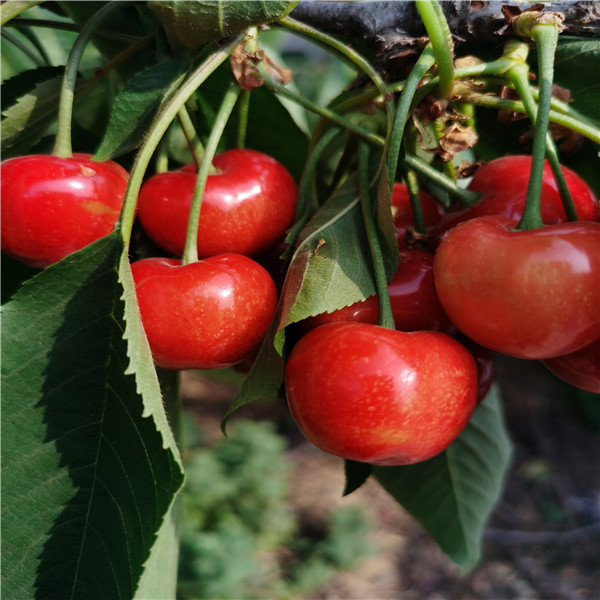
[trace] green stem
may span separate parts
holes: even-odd
[[[323,134],[315,144],[306,162],[300,181],[298,191],[297,212],[297,216],[310,212],[316,211],[319,205],[317,196],[313,192],[314,175],[318,164],[325,149],[341,131],[336,127],[330,129]]]
[[[369,164],[369,146],[362,140],[358,148],[359,160],[359,185],[361,204],[374,271],[376,288],[378,296],[379,308],[379,325],[391,329],[396,329],[390,300],[385,267],[373,211],[373,207],[370,197]]]
[[[285,87],[268,76],[267,72],[259,68],[261,76],[264,78],[264,83],[266,87],[275,93],[286,97],[314,113],[337,124],[373,144],[380,146],[385,145],[385,140],[381,137],[343,117],[335,112],[325,107],[322,107]]]
[[[199,168],[204,155],[204,148],[198,136],[194,125],[185,105],[183,105],[179,111],[177,117],[178,121],[186,139],[189,149],[196,167]]]
[[[340,132],[339,128],[331,128],[322,135],[314,145],[306,163],[301,177],[298,189],[298,196],[294,223],[286,236],[286,241],[288,244],[288,250],[284,255],[284,259],[293,249],[298,235],[312,216],[319,206],[318,199],[314,186],[314,175],[320,159],[325,149]]]
[[[223,132],[240,93],[240,88],[233,83],[226,91],[211,130],[205,149],[203,159],[199,167],[190,210],[185,243],[182,260],[182,264],[188,264],[198,261],[197,242],[202,199],[206,184],[207,178],[212,168],[212,161],[216,151]]]
[[[0,30],[0,36],[5,40],[21,51],[25,56],[31,60],[36,67],[44,66],[50,64],[44,60],[44,58],[39,56],[21,40],[8,31]]]
[[[417,88],[424,75],[427,71],[435,62],[435,55],[431,45],[427,45],[412,69],[406,81],[398,104],[392,129],[389,139],[389,146],[386,159],[386,163],[388,176],[388,189],[390,194],[395,180],[399,157],[405,126],[409,116],[412,103]]]
[[[169,145],[169,141],[171,129],[169,129],[160,141],[155,152],[154,167],[155,173],[163,173],[168,171],[169,167],[169,153],[168,149]]]
[[[414,224],[414,228],[417,233],[422,234],[426,234],[426,229],[420,198],[420,190],[416,172],[412,169],[408,169],[406,175],[406,180],[410,203],[413,215]]]
[[[147,136],[137,155],[130,174],[129,181],[125,195],[121,221],[121,234],[126,246],[125,251],[128,249],[133,223],[135,217],[137,199],[144,175],[154,152],[171,123],[176,117],[180,109],[189,99],[200,85],[224,62],[244,36],[240,34],[207,58],[198,67],[160,109],[156,116]]]
[[[455,80],[501,74],[507,71],[515,63],[502,57],[492,62],[482,63],[456,68],[454,71]],[[378,89],[372,88],[363,91],[352,97],[336,105],[335,110],[342,112],[346,112],[364,104],[364,103],[374,99],[381,95]],[[420,87],[415,95],[415,103],[417,103],[434,89],[439,86],[439,76],[436,76]],[[403,92],[406,81],[400,81],[389,84],[389,91],[393,93]]]
[[[124,3],[117,1],[113,1],[99,9],[84,26],[74,42],[67,60],[61,91],[58,113],[57,134],[52,154],[57,157],[68,158],[72,157],[71,132],[74,94],[79,66],[86,46],[102,22],[118,9],[122,9]]]
[[[393,96],[390,92],[388,87],[379,74],[368,61],[348,45],[341,42],[335,38],[316,29],[310,26],[288,17],[278,20],[279,24],[321,43],[337,51],[370,78],[385,102],[388,134],[391,132],[394,118],[394,113]]]
[[[577,214],[569,191],[564,176],[555,144],[549,131],[546,135],[546,157],[549,163],[554,176],[568,220],[573,221],[577,220]],[[527,75],[528,71],[527,66],[520,68],[516,67],[510,71],[511,82],[522,101],[523,105],[532,124],[536,121],[538,108],[532,93]]]
[[[433,167],[421,159],[415,156],[406,155],[402,162],[407,169],[412,169],[422,175],[436,185],[440,187],[459,200],[463,205],[468,206],[479,200],[480,194],[460,187],[455,181],[449,178]]]
[[[541,193],[546,145],[549,122],[550,105],[554,70],[554,59],[558,38],[558,30],[555,24],[545,25],[540,24],[533,27],[532,33],[538,52],[539,100],[537,114],[534,124],[534,135],[532,149],[531,169],[523,214],[517,226],[519,230],[535,229],[543,226],[541,215]]]
[[[453,53],[454,48],[450,31],[444,15],[440,6],[438,0],[415,0],[416,5],[427,32],[432,47],[435,55],[438,69],[439,77],[438,97],[443,98],[447,98],[451,95],[454,84],[454,76]]]
[[[48,28],[57,30],[73,32],[77,33],[81,31],[82,26],[77,24],[46,19],[39,19],[18,17],[10,21],[7,25],[9,27],[13,26],[18,27],[22,25],[41,28]],[[95,33],[95,37],[100,37],[127,44],[136,42],[139,38],[135,36],[107,31],[99,28]]]
[[[439,145],[445,134],[445,121],[443,117],[436,120],[433,125],[433,133],[435,137],[436,143]],[[451,160],[443,161],[442,162],[442,168],[445,175],[451,179],[456,180],[456,172],[453,164]]]
[[[550,122],[574,131],[589,139],[595,143],[600,145],[600,129],[572,115],[568,115],[551,110],[549,114]],[[473,94],[463,99],[478,106],[500,110],[507,110],[524,114],[528,114],[523,102],[505,99],[494,96],[489,96],[482,94]]]
[[[249,108],[251,96],[250,90],[242,90],[238,106],[238,127],[236,144],[238,148],[245,148],[247,130],[249,114]]]

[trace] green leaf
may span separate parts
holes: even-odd
[[[179,539],[180,495],[178,495],[175,501],[171,506],[158,533],[156,541],[151,551],[151,555],[145,566],[134,600],[175,600],[176,596],[179,552]]]
[[[2,113],[4,117],[1,123],[1,132],[0,136],[2,153],[4,158],[26,153],[28,149],[41,139],[55,119],[58,112],[59,97],[62,84],[62,77],[57,76],[37,84],[29,91],[18,99],[16,103]]]
[[[394,222],[392,209],[391,196],[388,189],[388,182],[387,169],[384,164],[383,173],[379,180],[377,188],[376,221],[378,232],[378,238],[384,259],[389,282],[397,268],[400,257],[398,243],[396,236],[397,231]]]
[[[373,467],[371,464],[349,460],[344,461],[345,478],[346,482],[343,492],[343,496],[347,496],[362,486],[372,473]]]
[[[46,66],[28,70],[20,73],[3,82],[2,85],[2,106],[9,107],[16,103],[19,98],[28,94],[35,86],[44,82],[64,75],[64,66],[59,67],[53,66]]]
[[[277,392],[283,380],[285,328],[289,325],[314,315],[335,310],[362,300],[375,293],[373,271],[358,193],[358,185],[355,177],[350,177],[329,199],[300,233],[298,246],[288,269],[276,314],[254,364],[239,393],[228,410],[223,422],[223,428],[229,416],[240,407],[253,401],[270,397]],[[395,268],[393,261],[388,261],[390,279]]]
[[[240,33],[252,26],[264,24],[285,16],[297,5],[298,1],[281,0],[259,1],[221,0],[198,0],[183,2],[176,0],[150,0],[147,5],[154,11],[165,30],[172,47],[194,49],[214,41]]]
[[[284,368],[284,360],[281,354],[275,349],[274,340],[276,334],[281,313],[281,299],[275,316],[259,350],[258,354],[236,397],[229,407],[221,423],[221,428],[225,434],[228,419],[230,415],[242,406],[254,401],[268,399],[276,394],[283,380]],[[286,286],[285,281],[281,294],[285,294]]]
[[[0,8],[0,25],[4,25],[12,19],[27,10],[43,2],[43,0],[32,0],[28,1],[22,0],[16,0],[9,2],[3,2]]]
[[[275,340],[278,351],[282,348],[284,327],[314,315],[336,310],[362,300],[375,293],[372,263],[364,224],[356,178],[351,176],[323,205],[299,235],[299,241],[286,277],[290,284],[284,296],[279,332]]]
[[[14,600],[33,598],[132,598],[157,534],[183,480],[180,461],[157,416],[160,410],[166,423],[157,384],[140,384],[143,396],[135,389],[144,368],[156,374],[151,364],[139,365],[140,352],[129,362],[128,345],[123,336],[125,311],[129,312],[128,331],[135,307],[119,282],[118,268],[124,246],[117,232],[68,257],[28,281],[3,308],[2,349],[3,405],[2,433],[3,531],[2,577],[4,594]],[[129,332],[129,347],[136,336]]]
[[[171,93],[182,80],[190,61],[182,58],[173,58],[165,61],[141,71],[130,79],[114,101],[107,129],[95,156],[96,160],[103,161],[128,152],[136,148],[145,136],[159,106]]]
[[[583,115],[593,119],[596,123],[600,123],[600,78],[598,78],[598,65],[600,61],[600,41],[596,38],[589,38],[561,37],[556,51],[554,67],[555,71],[555,82],[571,91],[573,108]]]
[[[502,491],[503,480],[510,462],[511,450],[510,441],[504,426],[498,389],[493,387],[486,399],[479,405],[467,426],[456,441],[444,452],[422,463],[399,467],[374,467],[374,475],[384,488],[409,512],[415,517],[432,536],[444,552],[465,571],[472,569],[480,559],[483,528]]]

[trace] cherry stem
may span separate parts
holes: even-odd
[[[550,122],[559,125],[576,132],[589,139],[595,143],[600,145],[600,128],[595,127],[579,116],[574,114],[574,111],[569,111],[570,114],[551,110],[549,114]],[[524,114],[528,113],[522,101],[510,100],[478,93],[474,93],[464,97],[464,99],[477,106],[492,108],[499,110],[507,110]]]
[[[373,83],[384,100],[385,104],[387,121],[387,131],[389,136],[393,126],[394,114],[393,97],[389,90],[388,86],[384,81],[376,69],[364,58],[349,46],[341,42],[334,37],[322,32],[315,28],[288,17],[279,20],[278,23],[296,32],[313,39],[335,50],[347,59],[362,72],[368,76]]]
[[[396,174],[402,141],[405,127],[409,116],[412,103],[416,90],[424,75],[435,62],[435,55],[432,46],[428,44],[413,67],[405,83],[396,111],[393,125],[391,133],[389,137],[389,145],[386,160],[389,193],[391,194],[393,184],[396,178]]]
[[[2,29],[0,31],[0,35],[3,41],[7,41],[22,52],[27,58],[33,62],[36,67],[46,66],[52,63],[47,58],[47,57],[36,54],[31,48],[14,35]],[[36,50],[41,53],[44,49],[41,47],[36,47]]]
[[[554,69],[554,59],[558,38],[558,30],[556,24],[537,24],[530,30],[538,51],[539,102],[534,124],[531,169],[523,213],[516,229],[524,230],[540,228],[544,225],[541,216],[541,193],[546,145],[548,131]]]
[[[67,60],[61,90],[57,122],[57,133],[52,154],[57,157],[66,158],[72,157],[71,131],[72,122],[73,104],[78,71],[85,48],[100,25],[107,18],[115,11],[123,8],[123,2],[113,1],[99,9],[82,28],[79,34],[74,42]]]
[[[236,144],[237,148],[243,148],[245,147],[249,114],[249,108],[251,96],[250,90],[242,90],[238,106],[238,127]]]
[[[245,34],[240,34],[208,57],[192,72],[177,91],[161,106],[137,155],[130,173],[128,185],[126,190],[121,218],[121,234],[125,244],[125,251],[128,250],[133,223],[135,218],[137,199],[145,173],[152,157],[161,140],[183,105],[187,102],[197,89],[228,57],[243,38]]]
[[[385,266],[373,210],[373,204],[370,199],[369,158],[369,146],[364,141],[360,141],[358,150],[359,160],[359,189],[361,201],[361,206],[374,270],[376,291],[378,295],[379,309],[379,315],[378,324],[389,329],[396,329],[390,299]]]
[[[155,173],[163,173],[168,171],[169,167],[169,150],[168,152],[170,134],[171,130],[169,129],[160,141],[155,152],[154,169]]]
[[[315,172],[324,150],[340,132],[339,128],[335,127],[330,129],[323,134],[314,145],[305,164],[299,183],[296,210],[293,226],[289,230],[285,239],[289,247],[284,256],[291,252],[299,233],[304,227],[314,213],[318,208],[318,198],[315,188]]]
[[[314,212],[319,207],[318,199],[313,189],[315,172],[324,150],[329,144],[340,132],[340,128],[334,127],[324,133],[315,144],[309,155],[306,163],[299,183],[296,216],[298,217],[307,212]]]
[[[16,17],[10,21],[7,25],[9,27],[30,26],[28,27],[47,28],[57,30],[79,33],[83,27],[77,24],[46,19]],[[131,35],[117,33],[102,29],[98,29],[95,33],[96,36],[127,44],[136,42],[139,38]]]
[[[453,55],[454,47],[450,31],[446,20],[438,0],[415,0],[415,3],[427,32],[435,56],[439,76],[438,97],[443,98],[448,98],[452,93],[454,85],[454,74]]]
[[[446,122],[443,116],[435,120],[433,124],[433,134],[437,143],[439,147],[441,142],[445,135]],[[456,180],[456,171],[453,164],[451,160],[443,160],[442,163],[442,167],[444,174],[452,180]]]
[[[425,234],[425,223],[420,198],[420,190],[418,180],[416,173],[413,169],[408,169],[406,173],[406,178],[407,188],[409,195],[409,199],[413,215],[414,227],[415,231],[420,234]]]
[[[213,168],[212,162],[224,130],[239,96],[240,89],[236,84],[232,84],[226,91],[212,127],[205,149],[203,158],[198,171],[196,183],[193,194],[189,217],[185,243],[182,260],[182,264],[189,264],[198,261],[197,241],[202,200],[208,176]]]
[[[546,134],[546,157],[553,173],[565,212],[569,221],[574,221],[578,219],[576,211],[562,171],[557,150],[551,135],[548,131]],[[511,82],[520,97],[527,114],[531,122],[535,123],[538,109],[530,87],[527,75],[528,70],[525,66],[521,67],[517,66],[510,72]]]
[[[322,107],[287,88],[274,80],[263,70],[258,67],[262,78],[263,76],[265,86],[275,93],[283,96],[291,100],[323,118],[337,124],[369,142],[378,146],[384,146],[385,140],[380,136],[356,124],[350,120],[325,107]]]
[[[183,105],[179,111],[177,117],[179,123],[187,142],[192,157],[197,169],[198,169],[202,161],[204,153],[204,148],[198,136],[194,125],[185,105]]]
[[[418,157],[410,155],[406,155],[402,161],[406,169],[412,169],[422,175],[433,183],[446,191],[451,195],[459,200],[463,205],[468,206],[479,200],[480,194],[460,187],[454,180],[448,177]]]

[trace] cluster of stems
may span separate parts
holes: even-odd
[[[389,194],[399,172],[408,185],[417,231],[423,233],[424,225],[418,198],[419,178],[427,179],[466,205],[477,200],[477,195],[457,185],[452,164],[440,170],[418,156],[407,140],[415,141],[406,130],[415,109],[427,95],[433,94],[442,102],[465,106],[494,106],[527,114],[534,127],[531,172],[524,211],[518,229],[541,228],[540,197],[544,160],[548,160],[554,172],[568,218],[577,219],[561,170],[557,150],[547,128],[551,122],[565,125],[596,141],[600,141],[600,133],[568,106],[552,98],[554,55],[560,30],[560,20],[535,18],[539,13],[530,11],[515,19],[514,27],[517,34],[534,42],[538,52],[538,90],[529,86],[528,42],[516,40],[508,42],[501,57],[494,61],[455,68],[452,37],[438,1],[416,0],[416,4],[429,38],[405,81],[389,83],[355,50],[332,37],[289,17],[279,19],[279,25],[327,46],[367,76],[372,85],[346,100],[328,107],[319,106],[274,79],[260,60],[255,66],[266,87],[320,116],[322,121],[313,134],[313,150],[300,183],[296,232],[319,207],[313,189],[315,172],[321,154],[334,139],[344,131],[357,140],[359,175],[361,201],[381,306],[379,324],[393,328],[382,255],[370,192],[379,178],[386,177]],[[173,121],[177,120],[187,140],[198,171],[183,257],[184,265],[198,260],[196,244],[202,197],[217,146],[234,107],[238,106],[238,147],[244,147],[251,93],[233,83],[224,95],[205,146],[200,142],[185,105],[210,74],[229,57],[239,43],[256,50],[258,32],[255,27],[230,40],[205,58],[160,108],[134,162],[121,216],[120,228],[126,249],[129,243],[139,190],[150,160],[155,154]],[[86,45],[105,19],[119,8],[120,2],[110,2],[99,10],[82,29],[71,51],[66,67],[60,103],[54,154],[63,157],[72,156],[70,132],[77,71]],[[387,117],[384,136],[352,121],[346,114],[369,100],[382,103]],[[518,93],[519,102],[484,93],[469,82],[480,81],[487,91],[500,84],[510,86]],[[380,148],[382,159],[375,174],[369,173],[369,146]],[[167,168],[163,156],[160,168]]]

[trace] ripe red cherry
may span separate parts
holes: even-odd
[[[487,348],[519,358],[544,359],[568,354],[592,342],[600,336],[600,223],[588,222],[563,223],[533,230],[515,231],[516,220],[499,216],[484,216],[464,222],[448,232],[438,248],[434,262],[434,276],[439,299],[450,319],[465,335]]]
[[[423,251],[411,249],[400,250],[400,261],[397,270],[388,286],[396,330],[404,331],[434,330],[452,334],[456,329],[447,316],[438,299],[433,274],[433,254]],[[305,320],[300,324],[303,332],[318,326],[328,323],[354,321],[366,323],[377,324],[379,316],[379,297],[375,295],[353,305],[328,313],[323,313]]]
[[[115,162],[96,162],[88,154],[75,154],[70,158],[62,158],[49,155],[30,155],[8,159],[0,164],[1,225],[2,249],[6,254],[30,266],[44,268],[81,249],[112,231],[119,217],[128,180],[128,172]]]
[[[285,368],[285,386],[289,407],[298,426],[307,439],[326,452],[348,459],[380,465],[405,465],[423,461],[443,451],[458,436],[469,420],[477,401],[477,374],[474,360],[468,351],[451,337],[437,332],[401,332],[361,323],[335,323],[321,326],[309,332],[293,347]]]
[[[158,366],[168,369],[215,369],[233,365],[245,359],[257,349],[267,331],[274,314],[277,302],[277,293],[274,282],[264,268],[248,257],[232,254],[224,254],[185,265],[174,259],[160,258],[148,258],[133,263],[132,269],[141,317],[154,360]]]
[[[202,202],[198,236],[198,253],[201,258],[226,253],[237,253],[255,257],[263,254],[276,245],[293,221],[297,196],[297,187],[290,173],[280,163],[270,156],[249,149],[232,149],[215,156],[213,163],[218,172],[208,176]],[[144,183],[139,194],[139,219],[144,229],[153,241],[169,253],[181,256],[184,248],[190,208],[197,175],[195,165],[188,165],[176,171],[155,174]]]
[[[547,368],[560,378],[572,385],[579,388],[596,394],[600,394],[600,338],[594,342],[574,352],[567,355],[549,359],[542,361]]]
[[[447,213],[437,226],[436,235],[438,239],[447,231],[459,223],[479,216],[490,215],[501,215],[519,220],[523,212],[531,167],[531,156],[515,155],[502,157],[491,161],[477,170],[469,186],[470,190],[482,193],[481,198],[469,207]],[[579,220],[591,221],[600,220],[600,203],[587,183],[574,172],[566,167],[561,167],[575,207]],[[544,224],[566,223],[567,219],[552,171],[547,161],[545,161],[543,173],[541,196],[541,214]]]

